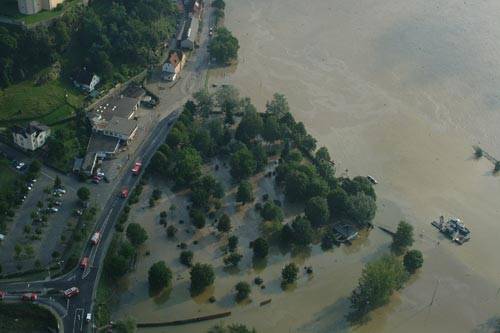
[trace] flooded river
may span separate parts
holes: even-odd
[[[279,292],[278,281],[269,281],[269,291],[257,294],[256,299],[273,298],[272,303],[264,307],[253,304],[233,307],[232,303],[223,301],[216,305],[197,304],[186,296],[177,298],[183,306],[171,307],[155,305],[141,297],[127,296],[117,314],[130,314],[140,319],[158,321],[191,317],[201,313],[231,310],[233,314],[226,322],[240,322],[254,327],[260,332],[493,332],[494,319],[499,315],[500,241],[500,178],[492,175],[492,164],[484,159],[477,161],[472,156],[472,145],[477,144],[500,159],[500,37],[500,2],[492,0],[464,1],[443,0],[410,2],[392,0],[352,1],[328,0],[232,0],[228,2],[226,24],[240,40],[240,62],[234,72],[210,79],[214,82],[234,84],[261,109],[276,90],[287,96],[293,113],[331,154],[336,160],[338,174],[347,172],[350,176],[370,174],[379,180],[377,187],[379,209],[374,223],[394,228],[402,217],[414,225],[417,238],[415,246],[424,252],[425,266],[387,306],[376,311],[368,324],[352,329],[342,320],[348,309],[347,297],[356,284],[363,264],[387,249],[390,238],[376,230],[350,248],[340,248],[327,255],[315,247],[304,261],[316,268],[313,279],[301,279],[295,291]],[[457,246],[439,236],[429,223],[440,215],[460,217],[472,231],[472,241],[462,246]],[[214,322],[165,329],[148,329],[143,332],[205,332]],[[246,276],[249,280],[255,275],[242,272],[236,278],[229,276],[216,285],[216,292],[225,297],[235,282]],[[276,279],[283,263],[273,263],[272,256],[264,273]]]

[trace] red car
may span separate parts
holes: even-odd
[[[21,299],[24,301],[36,301],[38,299],[38,295],[34,293],[25,293],[27,294],[23,294]]]
[[[123,188],[120,193],[121,198],[127,198],[129,193],[129,192],[128,188]]]
[[[6,292],[2,291],[0,291],[0,300],[3,300],[5,298],[6,294]]]
[[[79,290],[77,287],[71,287],[63,292],[65,297],[68,298],[70,298],[79,294],[80,291]]]
[[[133,170],[131,170],[134,175],[139,175],[140,172],[142,167],[142,161],[137,161],[134,165],[132,169]]]
[[[84,269],[85,270],[88,266],[89,259],[88,257],[84,257],[84,259],[83,257],[80,263],[80,268]]]

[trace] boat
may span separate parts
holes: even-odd
[[[460,219],[456,218],[451,218],[447,221],[445,221],[444,217],[441,215],[438,221],[432,221],[431,224],[450,239],[456,243],[461,245],[470,240],[471,235],[470,231]]]
[[[373,177],[369,175],[365,177],[371,182],[371,183],[375,185],[378,184],[378,181]]]

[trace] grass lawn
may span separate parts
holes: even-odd
[[[28,25],[34,24],[56,17],[60,15],[65,11],[81,2],[81,0],[66,0],[61,9],[56,9],[49,11],[44,10],[32,15],[25,15],[20,13],[18,9],[17,0],[0,0],[0,15],[4,16],[21,21]]]
[[[9,190],[17,176],[14,170],[9,166],[9,162],[8,161],[4,159],[0,159],[0,191]]]
[[[35,304],[0,304],[0,332],[44,332],[50,330],[57,331],[57,321],[53,315],[47,310]]]
[[[35,85],[33,81],[29,80],[11,86],[4,90],[0,90],[0,123],[11,123],[35,119],[43,121],[50,125],[51,123],[69,116],[74,112],[74,108],[78,108],[82,105],[84,97],[80,92],[73,87],[59,80],[50,81],[39,86]]]

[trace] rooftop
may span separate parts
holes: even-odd
[[[31,134],[50,130],[50,127],[47,126],[35,121],[31,121],[26,127],[19,126],[17,125],[13,127],[12,131],[17,134],[25,135],[31,135]]]
[[[105,100],[94,110],[94,114],[98,117],[107,121],[116,116],[128,119],[132,116],[138,103],[138,99],[124,96],[124,95],[117,96],[111,97]]]
[[[111,118],[111,119],[107,124],[106,128],[105,129],[112,132],[122,134],[128,136],[130,136],[137,127],[137,123],[136,121],[120,117],[115,116]]]

